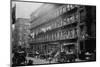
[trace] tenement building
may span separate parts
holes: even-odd
[[[16,48],[19,46],[23,47],[23,48],[28,46],[28,43],[30,31],[30,23],[29,19],[21,18],[17,18],[15,25],[15,29],[13,33],[14,43],[13,45],[15,49]]]
[[[49,55],[53,57],[53,58],[57,58],[57,54],[59,54],[59,52],[67,51],[71,51],[75,54],[77,58],[79,58],[79,54],[85,49],[87,50],[88,48],[92,46],[92,48],[88,50],[92,51],[95,50],[95,20],[96,19],[91,16],[90,17],[91,13],[93,16],[93,12],[94,8],[89,9],[89,7],[85,6],[73,5],[67,4],[69,5],[64,5],[60,4],[60,5],[55,4],[46,5],[48,4],[44,4],[34,12],[31,15],[31,32],[32,40],[30,41],[31,51],[33,51],[37,52],[41,55]],[[53,6],[50,6],[51,5]],[[90,33],[91,32],[93,33]],[[91,43],[92,42],[94,43]]]

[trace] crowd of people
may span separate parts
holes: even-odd
[[[76,50],[70,49],[69,49],[61,51],[55,51],[50,54],[41,54],[38,52],[35,53],[30,55],[30,54],[27,53],[24,48],[19,47],[19,49],[13,52],[12,63],[13,66],[17,66],[26,65],[33,65],[34,64],[34,60],[30,60],[32,59],[28,60],[25,58],[28,57],[35,58],[48,61],[51,63],[53,59],[54,60],[55,58],[55,63],[63,63],[72,62],[76,62],[77,56],[77,55],[74,51]],[[85,51],[85,52],[80,54],[79,57],[80,58],[86,58],[87,56],[84,54],[88,54],[88,57],[89,55],[90,57],[90,53]],[[92,56],[95,58],[95,54],[93,52],[94,55],[91,55]],[[87,58],[90,58],[91,61],[91,58],[89,57]],[[80,59],[82,60],[84,59]]]
[[[50,61],[50,62],[56,58],[56,61],[54,61],[58,63],[67,62],[74,62],[76,58],[76,55],[72,52],[74,51],[68,50],[70,51],[61,51],[63,52],[59,51],[55,51],[50,54],[41,54],[38,52],[37,52],[33,54],[31,54],[31,56],[24,50],[26,49],[24,49],[20,47],[18,47],[20,48],[12,53],[14,54],[12,60],[12,64],[13,66],[20,65],[33,65],[33,62],[35,61],[31,60],[27,60],[26,57],[29,57],[36,58],[44,60],[45,58],[46,61]]]

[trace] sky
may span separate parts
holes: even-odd
[[[33,3],[29,2],[17,2],[13,1],[12,4],[12,8],[16,3],[16,18],[30,18],[31,13],[33,12],[43,4],[44,3],[35,3],[31,2]]]

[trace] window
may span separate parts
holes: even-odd
[[[66,7],[63,7],[63,13],[67,12],[66,11]]]

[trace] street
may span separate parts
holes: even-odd
[[[52,63],[56,63],[55,60],[49,61],[41,59],[36,58],[26,57],[27,60],[33,60],[33,64],[45,64]]]

